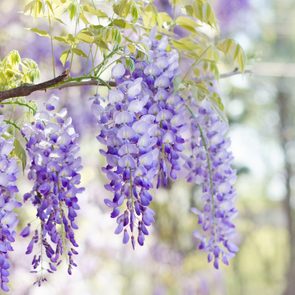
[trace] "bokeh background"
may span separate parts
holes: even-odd
[[[230,136],[232,140],[235,163],[239,175],[236,187],[238,192],[237,206],[240,212],[237,219],[238,241],[241,250],[229,266],[217,271],[207,264],[206,255],[196,249],[191,235],[198,222],[189,209],[198,199],[198,188],[179,182],[157,192],[153,206],[157,213],[156,224],[144,248],[132,249],[121,244],[121,237],[113,235],[114,225],[102,200],[108,195],[103,186],[105,180],[99,169],[103,163],[98,154],[99,145],[95,139],[96,132],[90,112],[88,99],[94,92],[93,88],[70,89],[55,93],[62,97],[69,109],[81,138],[81,150],[84,166],[82,174],[83,184],[87,189],[80,198],[81,210],[79,218],[80,229],[77,238],[80,245],[79,266],[71,276],[67,276],[66,267],[62,267],[57,273],[48,277],[48,282],[40,288],[33,286],[34,275],[29,273],[31,257],[25,257],[24,253],[28,241],[18,237],[13,256],[11,295],[57,295],[61,294],[82,295],[143,295],[147,294],[160,295],[164,294],[179,295],[246,295],[250,294],[273,295],[295,295],[295,179],[294,175],[295,151],[295,0],[212,0],[218,17],[222,36],[235,38],[244,48],[248,57],[247,68],[253,73],[240,76],[234,76],[220,81],[220,90],[231,126]],[[50,42],[24,29],[33,26],[32,19],[21,14],[25,0],[0,0],[0,57],[5,56],[11,49],[18,49],[22,57],[30,57],[39,62],[42,80],[52,76]],[[32,208],[28,204],[22,209],[20,228],[32,217]],[[159,0],[157,4],[163,10],[169,10],[169,1]],[[21,193],[29,190],[31,184],[21,181]],[[73,71],[78,74],[84,66],[76,61]],[[55,46],[56,62],[62,49]],[[43,99],[46,94],[38,93],[33,99]],[[62,72],[61,63],[57,71]]]

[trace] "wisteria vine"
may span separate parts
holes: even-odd
[[[202,229],[195,231],[194,236],[200,241],[199,245],[199,249],[205,250],[208,254],[208,262],[214,261],[214,267],[219,269],[219,258],[225,264],[229,264],[229,259],[233,257],[238,250],[237,246],[232,241],[235,227],[232,221],[237,212],[234,203],[234,199],[236,195],[235,190],[233,187],[236,177],[235,171],[232,167],[233,156],[228,149],[230,145],[230,140],[225,136],[228,129],[226,122],[222,121],[213,109],[209,102],[204,102],[198,105],[194,102],[190,103],[191,119],[191,138],[190,142],[191,150],[191,155],[186,161],[185,166],[188,171],[187,181],[195,183],[201,186],[203,206],[202,211],[195,208],[191,209],[198,217],[198,222]]]
[[[230,141],[226,136],[229,127],[214,110],[214,105],[207,99],[200,101],[177,88],[175,81],[181,76],[178,51],[170,47],[168,38],[155,39],[154,32],[144,41],[147,46],[147,55],[139,58],[135,53],[127,58],[121,58],[112,69],[112,80],[115,87],[108,91],[107,98],[97,93],[92,99],[92,111],[96,121],[97,139],[102,146],[100,153],[105,157],[106,165],[102,169],[109,182],[104,186],[113,196],[104,199],[105,205],[111,209],[110,217],[116,220],[115,234],[122,234],[122,241],[125,245],[130,242],[134,250],[137,245],[143,246],[156,217],[151,205],[153,198],[152,191],[180,178],[185,178],[187,182],[199,185],[201,189],[201,205],[191,210],[197,215],[199,228],[193,233],[198,242],[198,248],[207,252],[209,262],[213,261],[214,268],[218,269],[221,261],[226,265],[239,249],[234,242],[235,227],[233,219],[237,213],[234,202],[236,194],[233,187],[236,177],[235,171],[232,166],[233,157],[230,151]],[[26,125],[20,130],[24,140],[29,162],[27,169],[27,177],[33,184],[31,191],[23,195],[24,202],[30,201],[36,211],[36,219],[28,223],[19,234],[23,237],[31,237],[25,254],[33,253],[32,272],[38,274],[37,286],[46,280],[46,272],[53,273],[61,263],[63,256],[67,257],[69,275],[76,264],[73,257],[78,254],[75,232],[78,228],[76,221],[79,209],[78,196],[83,190],[80,184],[81,159],[79,155],[78,135],[73,127],[71,118],[67,116],[67,109],[60,109],[59,99],[53,95],[44,105],[43,109],[36,114],[32,123]],[[1,225],[0,254],[0,283],[3,291],[8,291],[9,262],[7,253],[13,250],[11,244],[15,238],[15,228],[18,221],[14,209],[22,204],[15,200],[18,165],[13,155],[14,143],[1,116],[0,121],[0,220]]]
[[[58,98],[54,96],[46,103],[44,110],[36,115],[36,120],[32,125],[27,125],[23,128],[22,132],[27,141],[26,148],[31,161],[30,167],[28,173],[28,179],[34,181],[34,185],[31,192],[24,195],[24,201],[30,200],[32,204],[36,207],[37,212],[36,216],[40,223],[35,229],[30,242],[27,248],[26,254],[31,254],[36,247],[37,249],[32,262],[33,272],[41,272],[40,276],[36,282],[40,285],[46,279],[43,275],[44,270],[50,273],[56,271],[57,267],[61,262],[63,254],[67,255],[69,263],[68,268],[68,273],[72,274],[72,267],[77,266],[72,256],[77,254],[76,248],[78,245],[75,239],[74,230],[79,229],[75,221],[79,208],[77,195],[83,191],[83,188],[79,187],[80,181],[81,159],[78,155],[79,147],[77,143],[78,135],[73,128],[71,118],[67,117],[66,109],[56,112],[58,105]],[[21,235],[25,237],[29,236],[32,225],[30,223],[22,230]],[[47,267],[44,263],[44,254],[48,259]]]
[[[152,38],[146,41],[149,46],[149,52],[148,59],[142,60],[132,57],[135,65],[134,71],[129,70],[123,60],[113,68],[112,76],[116,82],[117,86],[115,90],[110,90],[107,100],[98,95],[94,97],[93,111],[98,123],[99,133],[96,139],[107,148],[99,152],[106,158],[107,165],[103,169],[109,181],[105,188],[113,193],[113,200],[105,199],[106,205],[112,208],[111,217],[116,218],[117,226],[115,233],[120,234],[123,230],[123,243],[127,243],[131,234],[131,244],[135,247],[135,237],[134,228],[136,223],[138,228],[137,239],[139,246],[144,244],[144,236],[150,234],[146,228],[154,222],[154,212],[149,207],[153,197],[148,190],[154,187],[167,186],[168,181],[173,181],[182,176],[181,170],[187,170],[186,181],[201,185],[203,206],[201,209],[193,208],[199,219],[200,229],[193,234],[199,241],[199,249],[205,250],[208,254],[208,262],[214,261],[214,267],[218,269],[220,260],[227,265],[239,248],[233,243],[234,227],[232,220],[237,212],[234,205],[235,191],[233,186],[236,176],[235,171],[232,167],[233,156],[228,150],[231,142],[226,137],[228,126],[218,115],[209,101],[198,102],[193,98],[184,99],[173,83],[179,72],[178,54],[175,50],[167,51],[168,43],[166,36],[159,41]],[[189,139],[184,135],[190,130]]]

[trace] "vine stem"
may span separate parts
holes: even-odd
[[[113,81],[105,81],[101,79],[94,76],[84,76],[72,78],[69,78],[69,70],[66,70],[60,75],[50,80],[37,84],[25,84],[8,90],[0,91],[0,102],[11,98],[28,96],[34,92],[39,91],[45,91],[51,89],[62,89],[71,87],[94,86],[105,86],[109,88],[112,87],[116,87],[116,83]],[[225,73],[220,75],[220,79],[227,78],[232,76],[239,75],[245,73],[251,73],[251,71],[240,72],[235,70],[233,72]],[[197,80],[197,82],[214,80],[214,77],[206,77],[202,80]]]
[[[211,159],[207,142],[204,133],[200,124],[196,122],[197,125],[200,133],[202,144],[205,150],[206,156],[206,160],[208,168],[209,176],[209,184],[211,203],[211,214],[213,221],[213,234],[214,244],[216,241],[216,229],[215,210],[215,201],[214,194],[213,179],[213,175]],[[196,117],[192,109],[187,105],[186,106],[186,107],[189,111],[194,119],[196,119]]]
[[[209,183],[211,202],[211,214],[213,221],[213,234],[214,244],[216,241],[216,229],[215,210],[215,202],[214,193],[213,180],[213,176],[212,165],[209,151],[207,142],[204,134],[202,129],[200,125],[198,123],[198,127],[200,132],[202,143],[206,152],[206,158],[209,174]]]
[[[48,10],[48,19],[49,29],[50,37],[51,49],[51,53],[52,67],[54,79],[56,77],[55,64],[54,46],[53,42],[52,29],[52,24],[50,14],[49,7]]]

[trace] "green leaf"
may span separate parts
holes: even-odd
[[[225,54],[228,54],[232,49],[235,45],[236,44],[234,40],[232,39],[226,39],[221,42],[217,44],[217,48]]]
[[[121,19],[114,19],[112,23],[112,24],[121,28],[126,28],[127,24],[127,22],[125,20]]]
[[[190,17],[191,16],[192,16],[196,18],[200,21],[209,25],[213,27],[216,27],[216,18],[213,10],[211,5],[206,1],[200,0],[195,0],[194,4],[185,6],[186,11]]]
[[[46,0],[46,4],[49,9],[54,16],[54,11],[52,5],[49,0]]]
[[[234,55],[234,60],[236,61],[239,66],[240,70],[243,72],[245,68],[245,58],[246,60],[244,52],[242,48],[239,44],[237,44]]]
[[[159,26],[161,27],[164,26],[162,25],[166,23],[168,24],[172,23],[172,19],[168,13],[164,12],[159,12],[157,15],[157,21]]]
[[[69,45],[73,46],[77,44],[78,39],[76,38],[71,34],[67,34],[66,36],[54,36],[53,39],[66,44]]]
[[[85,25],[89,25],[90,23],[84,14],[85,13],[80,13],[80,16],[79,16],[81,20],[82,20]]]
[[[94,15],[98,17],[104,18],[108,17],[106,13],[101,10],[97,9],[90,5],[86,4],[84,5],[82,6],[84,7],[82,7],[84,11],[90,14]]]
[[[40,16],[43,8],[43,4],[41,0],[33,0],[26,5],[23,12],[31,14],[32,16],[36,18]]]
[[[60,18],[54,16],[53,19],[62,24],[65,25],[65,21],[64,23]]]
[[[93,43],[95,38],[89,33],[84,31],[85,32],[79,32],[77,36],[76,37],[77,39],[86,43],[90,43],[89,44]]]
[[[18,51],[17,50],[13,50],[8,53],[8,55],[3,59],[4,63],[7,63],[14,66],[19,65],[21,61],[21,58]]]
[[[133,60],[134,59],[128,58],[126,58],[126,65],[130,72],[132,73],[135,69],[135,64]]]
[[[26,166],[27,160],[26,152],[24,148],[18,139],[15,139],[14,142],[14,149],[13,151],[14,155],[18,157],[21,162],[23,170],[24,171]]]
[[[144,26],[149,28],[154,27],[157,23],[157,15],[158,13],[156,7],[151,4],[149,4],[144,10],[142,16]]]
[[[74,3],[72,3],[68,8],[69,15],[71,20],[75,19],[74,18],[77,14],[77,5]]]
[[[139,15],[138,9],[137,8],[135,4],[131,6],[131,14],[133,21],[133,23],[137,22]]]
[[[78,48],[72,48],[71,51],[75,54],[82,57],[87,58],[87,54],[85,52]]]
[[[217,48],[224,53],[226,57],[232,58],[234,62],[238,64],[240,70],[244,72],[246,60],[245,54],[241,46],[232,39],[225,39],[217,44]]]
[[[194,9],[192,5],[186,5],[185,8],[186,12],[189,16],[193,16],[194,14]]]
[[[184,16],[180,16],[178,17],[177,17],[176,21],[175,21],[177,25],[178,25],[191,32],[195,33],[196,31],[196,27],[200,26],[192,19],[188,17]]]
[[[210,97],[211,99],[219,109],[220,111],[224,111],[224,106],[222,102],[221,98],[218,94],[214,92]]]
[[[131,2],[128,0],[120,0],[118,4],[114,4],[113,7],[114,12],[119,16],[123,17],[127,17],[130,11],[131,6]]]
[[[107,49],[109,49],[107,43],[103,41],[103,40],[99,38],[95,38],[94,43],[99,47],[103,49],[109,50]]]
[[[70,53],[70,50],[66,50],[64,51],[63,51],[60,57],[60,60],[63,66],[64,66],[67,60]]]
[[[22,71],[24,75],[22,81],[23,82],[28,83],[32,83],[37,79],[39,78],[40,74],[40,72],[38,66],[36,62],[30,59],[24,58],[23,60],[22,58],[21,65]]]
[[[29,30],[35,33],[40,36],[45,37],[50,37],[50,36],[47,31],[38,29],[39,28],[29,28]]]
[[[195,42],[194,42],[188,38],[181,38],[183,39],[176,40],[172,40],[172,44],[173,44],[175,48],[181,51],[186,50],[191,52],[195,52],[196,50],[200,50],[200,45]]]
[[[53,39],[60,42],[70,45],[71,45],[71,41],[70,43],[69,41],[66,37],[62,36],[54,36]]]
[[[209,47],[206,51],[205,55],[204,55],[203,59],[210,62],[217,62],[219,58],[218,51],[212,46],[213,47]]]

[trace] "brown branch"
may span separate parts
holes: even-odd
[[[15,97],[28,96],[32,93],[36,91],[45,90],[52,87],[52,86],[57,85],[69,77],[69,73],[68,69],[59,76],[55,78],[38,84],[28,85],[24,85],[11,89],[3,91],[0,91],[0,102],[7,99]]]
[[[69,81],[65,80],[69,77],[69,72],[70,71],[66,70],[59,76],[50,80],[37,84],[28,85],[24,85],[4,91],[0,91],[0,102],[1,102],[7,99],[17,97],[28,96],[32,93],[38,91],[45,91],[48,89],[62,89],[71,87],[92,86],[100,86],[115,87],[116,83],[113,81],[105,82],[101,80],[93,78],[89,78],[85,77],[84,80],[78,81]],[[247,70],[243,72],[236,71],[225,73],[220,75],[220,79],[242,74],[250,73],[252,72]],[[203,81],[210,81],[216,78],[212,76],[208,76],[201,79],[197,79],[195,83],[200,83]]]
[[[45,91],[48,89],[62,89],[72,87],[90,86],[94,86],[98,85],[100,86],[115,87],[116,83],[112,81],[108,82],[105,82],[101,80],[93,78],[89,78],[85,77],[84,80],[78,81],[73,81],[69,80],[67,83],[67,79],[69,76],[69,71],[67,70],[59,76],[55,78],[38,84],[32,85],[24,85],[11,89],[3,91],[0,91],[0,102],[1,102],[7,99],[15,97],[28,96],[32,93],[38,91]]]

